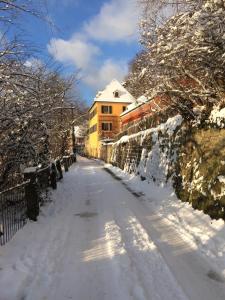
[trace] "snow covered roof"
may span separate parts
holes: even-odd
[[[115,79],[113,79],[106,87],[103,91],[98,92],[94,100],[94,102],[110,102],[121,103],[119,102],[126,103],[132,103],[136,101],[134,97],[124,88],[120,82]],[[117,95],[116,93],[117,91]]]
[[[146,96],[143,95],[141,96],[137,99],[138,104],[139,103],[144,103],[148,102],[148,98]]]
[[[143,95],[141,96],[134,102],[127,106],[127,109],[120,115],[122,116],[133,110],[138,107],[147,102],[149,100]]]

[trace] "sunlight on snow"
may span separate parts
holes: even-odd
[[[124,249],[122,241],[119,227],[116,225],[114,221],[110,221],[105,224],[105,237],[94,241],[93,244],[93,248],[92,248],[83,252],[83,260],[84,262],[95,261],[105,259],[112,259],[114,256],[126,254],[126,250]]]

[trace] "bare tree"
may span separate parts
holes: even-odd
[[[21,178],[21,167],[31,165],[47,165],[51,159],[61,155],[66,151],[69,139],[71,139],[70,132],[74,119],[82,113],[85,109],[71,91],[76,85],[76,75],[68,78],[62,77],[58,69],[47,66],[43,63],[34,60],[31,64],[27,65],[27,52],[24,50],[23,43],[17,36],[11,40],[8,37],[8,31],[14,24],[15,17],[22,13],[28,13],[39,17],[39,13],[32,4],[32,1],[12,0],[0,1],[0,21],[4,26],[5,30],[0,39],[0,144],[0,189],[4,188],[17,180]]]

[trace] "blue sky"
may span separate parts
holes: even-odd
[[[72,73],[79,69],[81,78],[80,85],[81,95],[89,103],[91,103],[96,92],[104,87],[111,79],[115,78],[122,80],[127,71],[127,64],[140,49],[138,31],[138,22],[140,14],[136,0],[48,0],[45,14],[56,26],[49,26],[45,23],[28,17],[24,18],[24,25],[26,25],[27,36],[28,40],[32,40],[40,49],[39,55],[41,59],[46,59],[49,54],[56,62],[61,64],[65,73]]]

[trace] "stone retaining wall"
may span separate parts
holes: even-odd
[[[142,180],[154,181],[157,184],[172,184],[178,197],[183,201],[191,202],[194,208],[202,210],[213,218],[225,218],[225,129],[215,128],[210,128],[210,124],[202,128],[195,128],[186,123],[182,122],[172,133],[168,127],[166,122],[153,129],[149,129],[127,137],[122,137],[118,142],[113,145],[110,162],[114,165],[130,173],[134,173],[140,176]]]

